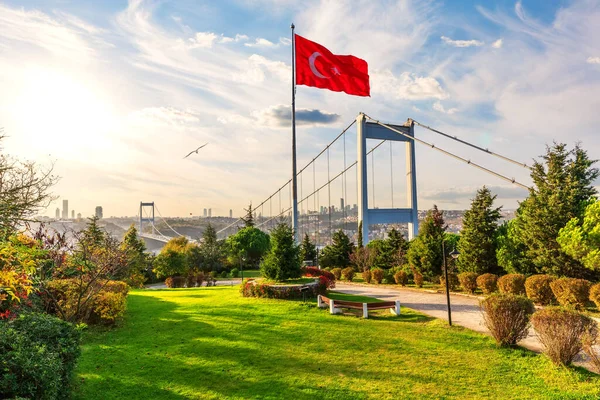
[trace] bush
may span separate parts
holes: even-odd
[[[591,286],[589,293],[589,299],[596,304],[596,306],[600,311],[600,283],[594,284],[596,285]]]
[[[201,287],[205,279],[205,276],[203,272],[199,272],[195,277],[196,278],[196,282],[198,287]]]
[[[477,288],[477,279],[478,275],[474,272],[465,272],[458,274],[458,279],[462,288],[468,293],[473,294]]]
[[[362,277],[364,282],[369,283],[371,283],[372,277],[372,275],[371,270],[364,270],[362,273]]]
[[[186,282],[186,278],[182,276],[172,276],[174,277],[170,277],[165,280],[165,285],[169,288],[183,288]]]
[[[335,267],[337,268],[333,268],[331,271],[333,274],[336,280],[341,280],[342,270],[343,269]]]
[[[557,307],[548,307],[535,313],[532,318],[532,323],[541,342],[545,348],[544,352],[556,365],[568,365],[582,349],[584,336],[588,333],[596,329],[596,322],[590,318],[573,310]]]
[[[384,272],[382,269],[378,268],[375,268],[371,270],[372,278],[377,284],[381,284],[384,277]]]
[[[478,276],[476,280],[477,285],[484,295],[488,295],[497,291],[497,282],[498,278],[496,275],[489,273]]]
[[[349,267],[345,268],[341,271],[342,275],[342,276],[346,281],[350,281],[351,282],[353,280],[355,273],[354,269],[352,267]]]
[[[459,286],[459,281],[457,275],[454,273],[449,272],[448,274],[449,284],[449,290],[453,291],[454,290]],[[443,274],[439,279],[440,284],[444,287],[445,287],[445,277]]]
[[[525,286],[527,297],[531,299],[535,303],[541,305],[550,305],[555,301],[555,297],[549,284],[556,279],[549,275],[533,275],[525,280]]]
[[[419,271],[415,270],[413,272],[413,277],[415,285],[419,288],[422,288],[424,280],[424,278],[422,274]]]
[[[186,281],[186,285],[188,288],[192,288],[196,286],[197,282],[197,277],[195,273],[190,272],[187,276]]]
[[[405,287],[408,282],[408,275],[405,271],[399,270],[401,271],[397,271],[394,275],[394,276],[395,283]]]
[[[550,286],[559,304],[565,307],[574,307],[577,309],[584,309],[588,301],[591,283],[588,281],[583,279],[567,278],[559,278],[550,283]]]
[[[104,281],[100,283],[104,286],[103,287],[102,290],[120,294],[127,295],[129,291],[130,288],[128,284],[122,281],[112,280],[108,281]]]
[[[498,288],[501,293],[505,293],[517,295],[525,295],[525,276],[521,274],[508,274],[503,276],[502,276],[497,280],[497,284]]]
[[[304,285],[310,289],[303,294],[301,291],[302,286],[294,286],[290,287],[282,286],[276,286],[258,283],[253,280],[249,280],[240,286],[240,293],[245,297],[273,298],[280,299],[302,299],[305,295],[308,297],[315,297],[318,295],[324,295],[327,293],[327,289],[335,287],[335,281],[331,281],[325,276],[319,276],[319,283],[312,285]]]
[[[528,332],[530,315],[535,311],[535,309],[532,301],[525,297],[511,294],[497,293],[489,296],[480,302],[480,306],[484,314],[484,318],[485,324],[498,344],[502,346],[514,345],[520,340],[526,337]]]
[[[0,324],[0,371],[0,394],[5,398],[13,398],[18,397],[36,399],[69,398],[72,374],[80,353],[80,332],[71,324],[46,314],[27,313],[12,321]]]
[[[309,267],[303,267],[302,275],[312,277],[318,277],[323,276],[327,278],[327,279],[331,281],[335,281],[335,277],[333,273],[332,273],[327,269],[320,269],[317,267],[307,266]]]
[[[234,278],[238,278],[240,274],[240,273],[239,269],[235,268],[234,267],[231,271],[231,277]]]

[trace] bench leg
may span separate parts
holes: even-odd
[[[317,297],[318,302],[318,306],[319,308],[323,308],[324,307],[323,302],[321,296],[322,295],[318,295],[318,299]]]
[[[335,307],[334,301],[331,299],[329,304],[330,308],[330,314],[340,314],[341,312],[341,310]]]
[[[367,303],[363,303],[363,318],[367,319],[368,317],[368,308]]]
[[[397,316],[401,315],[400,314],[400,302],[401,301],[397,300],[395,302],[395,307],[394,309],[390,309],[391,313]]]

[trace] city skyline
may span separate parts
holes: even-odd
[[[164,215],[183,216],[199,212],[195,204],[211,204],[214,215],[240,215],[251,200],[256,205],[288,180],[291,176],[289,110],[291,69],[289,24],[294,21],[299,34],[325,45],[337,54],[353,54],[368,61],[372,90],[371,98],[359,98],[303,87],[298,87],[298,167],[305,165],[362,111],[387,122],[402,123],[410,117],[468,141],[528,163],[556,138],[571,145],[580,140],[594,159],[600,158],[600,140],[595,133],[599,121],[600,49],[595,37],[600,36],[600,10],[592,2],[550,4],[542,1],[502,1],[494,8],[471,1],[443,4],[402,1],[362,1],[353,6],[340,2],[315,1],[300,3],[263,0],[256,2],[210,3],[133,0],[126,3],[111,1],[81,6],[60,1],[0,0],[0,81],[5,95],[0,100],[0,119],[7,135],[4,145],[9,154],[48,165],[55,161],[55,171],[61,178],[52,192],[77,203],[77,210],[91,210],[101,202],[109,215],[134,215],[140,201],[155,200]],[[481,185],[489,185],[498,196],[498,204],[513,210],[527,192],[417,145],[417,182],[420,210],[432,207],[464,209]],[[418,136],[530,185],[527,171],[489,159],[418,129]],[[398,149],[394,150],[397,172],[394,195],[379,181],[375,204],[383,208],[390,197],[395,204],[401,204],[404,158]],[[377,154],[375,179],[389,183],[385,151]],[[210,142],[201,156],[182,160],[181,156],[203,143]],[[339,171],[344,157],[339,147],[331,151],[332,162]],[[59,199],[42,212],[50,217],[61,204]],[[354,142],[349,138],[348,162],[356,158]],[[243,16],[243,25],[229,15]],[[345,204],[357,202],[349,195]],[[324,23],[334,19],[345,23]]]

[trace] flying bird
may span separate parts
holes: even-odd
[[[208,143],[205,144],[197,148],[196,150],[192,151],[186,155],[183,159],[187,158],[188,157],[192,154],[194,153],[198,154],[198,152],[201,148],[205,147]]]

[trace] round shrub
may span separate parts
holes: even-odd
[[[353,280],[355,273],[354,269],[351,267],[346,267],[348,268],[345,268],[341,271],[343,279],[351,282]]]
[[[484,318],[485,324],[498,344],[502,346],[514,345],[520,340],[527,336],[529,325],[529,320],[531,315],[535,309],[532,301],[525,297],[511,294],[500,293],[496,293],[489,296],[480,302],[480,306],[484,314]]]
[[[474,272],[464,272],[457,275],[461,286],[467,293],[473,294],[477,288],[477,282],[476,282],[478,275]]]
[[[476,281],[478,288],[482,291],[484,295],[488,295],[497,291],[497,282],[498,278],[495,274],[487,273],[477,277]]]
[[[533,275],[525,280],[525,286],[527,297],[531,299],[534,303],[542,305],[550,305],[555,301],[555,297],[549,284],[555,280],[555,278],[549,275]]]
[[[415,285],[419,288],[422,288],[424,280],[423,274],[416,270],[414,270],[413,273],[413,277]]]
[[[583,348],[583,339],[585,334],[597,329],[596,322],[590,318],[573,310],[559,307],[548,307],[538,311],[532,316],[532,322],[535,330],[541,342],[545,348],[544,353],[557,365],[567,365],[571,363],[575,357]]]
[[[196,274],[191,272],[187,275],[186,282],[186,286],[189,288],[195,287],[197,282]]]
[[[341,278],[342,273],[342,269],[337,267],[335,268],[334,268],[330,271],[333,273],[336,280],[340,280]]]
[[[600,283],[594,284],[596,285],[591,286],[589,293],[589,299],[596,304],[596,306],[600,311]]]
[[[198,287],[201,287],[205,279],[205,276],[203,272],[199,272],[195,277],[196,277],[196,282]]]
[[[369,283],[371,283],[372,278],[372,274],[370,270],[364,270],[362,273],[362,277],[364,282]]]
[[[508,274],[500,277],[497,281],[497,287],[501,293],[506,293],[518,295],[525,295],[525,281],[526,279],[524,275],[520,274]]]
[[[234,267],[231,271],[231,277],[233,278],[237,278],[240,276],[240,272],[239,269],[235,268]]]
[[[448,284],[449,290],[453,291],[454,290],[458,287],[459,283],[458,276],[454,273],[449,272],[448,275]],[[445,279],[445,275],[441,275],[442,276],[438,279],[443,288],[446,284]]]
[[[329,281],[335,281],[335,276],[331,273],[329,269],[323,268],[325,269],[320,269],[317,267],[307,266],[309,267],[303,267],[303,271],[302,272],[304,276],[313,277],[318,277],[322,276],[326,277]]]
[[[559,304],[566,307],[574,307],[577,309],[584,309],[589,298],[589,292],[591,284],[589,281],[583,279],[567,278],[559,278],[550,283],[550,286]]]
[[[399,271],[397,271],[394,275],[394,276],[395,283],[405,287],[408,282],[408,275],[405,271],[401,270]]]
[[[382,269],[378,268],[375,268],[371,270],[372,278],[377,284],[381,284],[384,277],[384,272]]]

